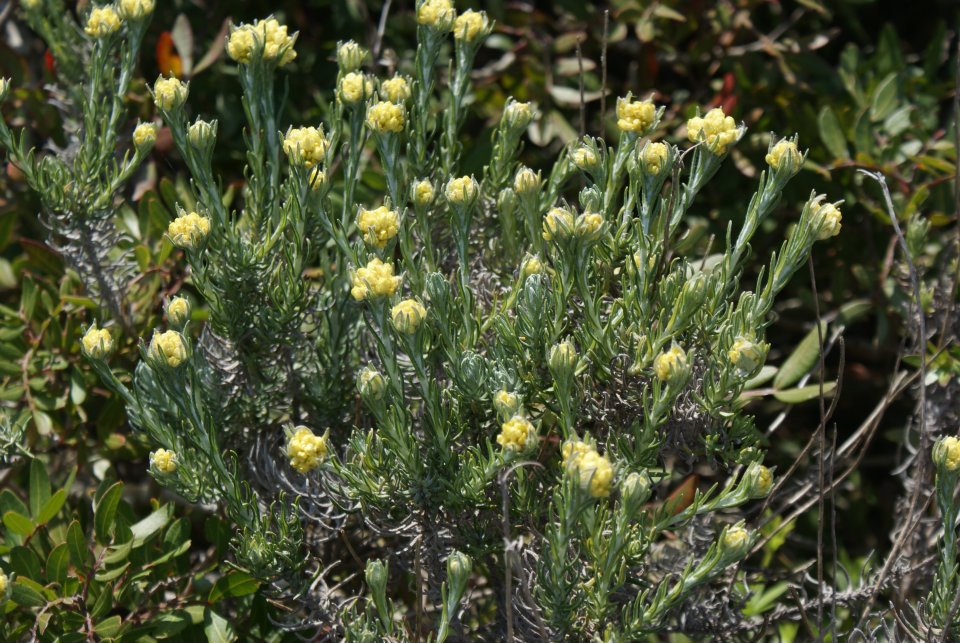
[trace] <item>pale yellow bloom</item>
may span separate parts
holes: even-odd
[[[368,51],[352,40],[351,40],[343,43],[338,43],[336,55],[338,64],[341,70],[347,73],[355,71],[361,67]]]
[[[157,137],[157,133],[158,129],[156,124],[152,123],[139,123],[135,129],[133,135],[133,141],[136,148],[142,150],[148,149],[154,145]]]
[[[721,540],[721,548],[732,554],[738,555],[742,553],[749,544],[750,536],[746,529],[741,526],[737,525],[727,529],[724,534]]]
[[[386,383],[381,373],[374,368],[367,366],[360,371],[358,378],[358,389],[361,395],[365,398],[378,400],[382,397],[385,391]]]
[[[288,439],[286,451],[291,467],[300,473],[305,474],[317,468],[328,455],[327,435],[317,436],[308,428],[300,425]]]
[[[102,38],[115,32],[121,27],[121,18],[114,7],[108,5],[101,7],[96,7],[90,13],[84,30],[87,35],[96,38]]]
[[[467,203],[472,201],[476,198],[479,188],[477,181],[471,176],[465,176],[449,180],[445,188],[445,195],[447,200],[452,203],[457,204]]]
[[[366,124],[372,130],[381,134],[389,132],[397,133],[401,132],[404,128],[405,117],[404,108],[400,105],[387,101],[381,101],[370,106],[367,111]]]
[[[382,248],[397,235],[399,228],[399,214],[385,206],[381,206],[373,210],[361,209],[357,219],[358,228],[363,234],[364,240],[367,244],[378,248]]]
[[[667,381],[675,378],[685,373],[687,367],[686,354],[680,346],[674,344],[669,350],[665,351],[658,355],[654,362],[654,370],[658,379],[662,381]]]
[[[575,233],[578,238],[585,240],[593,240],[599,237],[601,231],[604,223],[603,217],[597,213],[584,213],[577,217],[575,224]]]
[[[424,0],[417,11],[417,22],[422,25],[429,26],[441,31],[447,31],[452,27],[456,13],[450,0]]]
[[[154,86],[154,99],[157,106],[163,109],[170,110],[182,106],[188,96],[188,87],[177,78],[166,78],[160,77],[156,82]]]
[[[167,318],[170,324],[177,327],[181,327],[189,320],[191,312],[191,306],[188,300],[183,297],[174,297],[167,305],[166,310]]]
[[[433,185],[428,179],[424,179],[415,183],[413,189],[413,200],[416,205],[424,206],[429,204],[434,200],[435,192]]]
[[[645,144],[640,156],[640,160],[644,171],[651,175],[658,175],[663,169],[669,158],[669,149],[666,143],[659,142]]]
[[[536,429],[524,416],[516,415],[502,424],[501,430],[496,439],[497,443],[506,451],[515,451],[520,452],[525,450],[532,445],[536,439]]]
[[[214,142],[216,135],[216,130],[214,125],[201,119],[197,119],[188,129],[188,133],[187,137],[190,144],[196,148],[202,150]]]
[[[258,53],[267,61],[276,61],[279,66],[283,66],[293,61],[297,55],[293,45],[296,37],[287,34],[287,26],[281,24],[274,18],[254,22],[254,25],[245,24],[234,29],[229,38],[226,49],[229,56],[234,60],[242,64],[249,64]]]
[[[177,218],[168,225],[168,235],[174,245],[188,249],[195,249],[210,232],[210,219],[193,212],[177,217]]]
[[[579,466],[579,464],[585,454],[592,450],[591,444],[581,440],[569,440],[564,442],[561,448],[561,454],[563,458],[563,466],[568,470],[572,470]]]
[[[768,495],[773,485],[773,473],[769,468],[761,464],[754,462],[747,469],[744,476],[748,482],[750,498],[762,498]]]
[[[472,10],[467,10],[457,17],[454,22],[453,31],[455,39],[470,42],[474,41],[477,37],[482,35],[487,31],[489,22],[485,13]]]
[[[536,193],[540,189],[541,181],[540,176],[529,168],[525,167],[521,167],[516,173],[514,181],[514,191],[519,195],[527,195]]]
[[[409,83],[405,76],[396,75],[393,78],[383,81],[380,86],[380,92],[382,97],[391,102],[399,104],[411,97],[411,88]]]
[[[319,190],[324,184],[326,180],[325,172],[318,167],[314,167],[311,171],[308,177],[308,183],[312,190]]]
[[[120,0],[119,7],[121,16],[125,19],[130,20],[139,20],[154,12],[155,0]]]
[[[351,293],[355,300],[360,301],[373,297],[388,297],[393,295],[399,287],[401,280],[400,276],[394,276],[394,266],[390,263],[385,263],[377,258],[373,258],[363,267],[357,268],[352,277],[352,286]]]
[[[769,151],[765,158],[766,163],[772,168],[776,170],[781,168],[785,163],[791,163],[794,171],[799,170],[802,161],[801,156],[796,144],[792,141],[787,139],[782,139]]]
[[[393,306],[391,310],[391,316],[394,326],[398,332],[405,334],[412,334],[417,330],[426,316],[426,309],[421,303],[413,299],[406,299]]]
[[[154,360],[158,362],[165,362],[169,367],[176,368],[187,359],[187,348],[182,335],[178,332],[173,330],[169,330],[161,333],[155,331],[150,343],[148,350],[148,355]]]
[[[544,272],[544,267],[538,256],[528,256],[521,265],[520,272],[521,278],[524,280],[532,274],[540,274]]]
[[[99,329],[95,323],[86,331],[81,342],[84,353],[89,357],[93,359],[103,359],[111,353],[113,348],[113,339],[109,331],[105,329]]]
[[[588,170],[594,167],[598,164],[599,160],[597,156],[593,150],[586,146],[582,146],[573,150],[570,157],[576,167],[584,171]]]
[[[718,107],[710,110],[704,117],[693,117],[687,121],[688,139],[693,142],[704,141],[709,148],[717,154],[724,154],[730,144],[736,142],[739,136],[739,130],[733,118],[725,114],[722,108]]]
[[[363,100],[372,95],[374,90],[372,81],[361,73],[357,72],[346,73],[340,81],[339,90],[339,97],[342,102],[348,104],[355,104]]]
[[[311,168],[324,160],[325,155],[329,145],[322,128],[310,126],[311,127],[290,128],[286,134],[283,143],[283,148],[291,163],[300,163],[306,167]]]
[[[745,373],[752,373],[762,364],[764,357],[762,348],[754,342],[744,337],[737,337],[728,352],[728,358],[732,364]]]
[[[495,410],[503,416],[513,416],[519,411],[519,399],[517,395],[504,389],[497,392],[494,396],[493,403]]]
[[[606,497],[610,495],[613,478],[613,468],[609,460],[596,451],[591,449],[581,456],[576,468],[581,488],[587,490],[593,498],[598,498]]]
[[[560,240],[568,238],[573,232],[575,227],[575,219],[573,213],[564,208],[555,207],[550,209],[544,217],[543,224],[543,231],[542,235],[544,239],[549,241],[555,238]]]
[[[956,471],[960,468],[960,439],[954,436],[948,436],[939,440],[935,445],[933,449],[933,462],[951,472]]]
[[[841,229],[842,215],[840,210],[833,204],[828,203],[819,207],[816,216],[819,231],[817,238],[823,240],[838,235]]]
[[[573,371],[578,364],[579,358],[576,348],[572,342],[568,340],[564,340],[551,348],[548,355],[548,366],[557,374],[568,373]]]
[[[151,467],[161,474],[169,475],[175,472],[177,468],[177,458],[175,452],[161,448],[151,452],[149,458]]]
[[[634,100],[629,96],[618,98],[616,108],[616,112],[618,119],[618,127],[624,132],[642,133],[648,130],[652,125],[656,117],[656,109],[652,101],[640,101]]]
[[[537,114],[534,104],[530,102],[520,102],[510,98],[505,107],[502,119],[505,124],[510,128],[516,130],[521,130],[526,128],[533,120]]]

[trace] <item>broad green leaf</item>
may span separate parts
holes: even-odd
[[[37,523],[41,525],[45,524],[54,518],[61,510],[65,502],[67,494],[66,489],[58,489],[47,501],[40,510],[36,518]]]
[[[204,631],[207,637],[208,643],[229,643],[235,640],[236,636],[232,627],[227,620],[209,608],[204,613]]]
[[[78,521],[74,520],[69,526],[67,532],[67,544],[69,548],[71,561],[74,566],[83,570],[88,565],[90,556],[88,541],[82,530]]]
[[[115,482],[103,494],[99,501],[94,508],[95,515],[94,520],[95,533],[98,542],[105,544],[109,542],[122,493],[123,487],[122,482]]]
[[[102,582],[108,582],[114,580],[126,572],[127,568],[130,566],[130,562],[125,562],[124,564],[116,568],[104,571],[100,571],[95,574],[95,580]]]
[[[744,390],[749,390],[757,388],[773,379],[778,371],[777,367],[770,365],[764,365],[758,374],[749,380],[744,385]]]
[[[46,465],[38,459],[33,459],[31,462],[29,476],[29,486],[30,490],[29,497],[30,512],[32,517],[37,518],[51,495],[51,485],[46,470]]]
[[[100,636],[106,638],[114,638],[120,630],[123,621],[119,615],[114,615],[103,620],[96,624],[94,627],[95,632]]]
[[[110,565],[124,561],[128,558],[133,547],[133,540],[131,539],[121,544],[112,546],[107,548],[103,556],[103,562],[108,565]]]
[[[3,516],[3,524],[14,534],[24,537],[28,536],[33,533],[34,525],[30,519],[15,511],[7,511]]]
[[[220,578],[211,589],[208,598],[208,603],[215,603],[225,597],[242,597],[256,592],[261,583],[244,572],[236,571]]]
[[[11,588],[12,593],[11,597],[14,603],[26,607],[41,607],[47,604],[47,600],[42,591],[42,586],[28,578],[19,575]]]
[[[139,547],[148,539],[166,526],[172,516],[173,510],[172,505],[167,504],[161,507],[140,521],[131,526],[131,531],[134,539],[133,544],[134,547]]]
[[[884,78],[878,85],[873,94],[870,110],[870,117],[874,122],[882,120],[891,114],[897,106],[897,83],[898,73],[891,73]]]
[[[774,397],[782,402],[790,404],[796,404],[818,398],[820,394],[820,388],[819,383],[798,388],[779,391],[774,392]],[[824,396],[828,397],[832,394],[836,387],[836,382],[824,382],[823,389]]]
[[[849,159],[849,154],[847,143],[842,128],[836,115],[833,111],[830,106],[824,106],[819,115],[818,120],[820,137],[827,148],[833,156],[839,159]]]
[[[816,325],[803,339],[790,356],[785,361],[774,379],[774,388],[782,390],[790,387],[806,375],[817,362],[819,355],[819,337]],[[822,334],[826,335],[827,323],[823,321],[819,323]]]
[[[9,489],[3,489],[0,493],[0,515],[9,511],[14,511],[23,515],[28,515],[29,511],[27,507],[20,498]]]
[[[64,542],[51,550],[46,563],[46,577],[48,581],[58,583],[62,588],[65,584],[67,579],[70,560],[69,548]]]
[[[743,612],[744,616],[749,617],[753,617],[762,614],[775,606],[778,598],[790,589],[790,584],[784,580],[767,588],[762,586],[756,587],[750,599],[744,607]]]

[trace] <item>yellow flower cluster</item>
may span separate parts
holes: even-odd
[[[635,100],[629,95],[617,99],[616,112],[618,119],[618,126],[622,131],[636,133],[643,133],[651,127],[656,117],[656,109],[652,101],[639,101]]]
[[[597,156],[593,150],[586,146],[582,146],[573,150],[571,154],[571,160],[578,169],[586,171],[596,166],[599,161]]]
[[[251,25],[245,24],[238,27],[231,33],[227,46],[227,53],[234,60],[242,64],[247,64],[251,62],[255,54],[261,53],[263,59],[271,62],[276,61],[279,66],[283,66],[293,61],[297,55],[293,45],[296,37],[287,34],[287,26],[280,24],[275,18],[269,18]]]
[[[102,38],[115,32],[121,27],[121,19],[114,6],[95,7],[90,13],[84,30],[87,35],[96,38]]]
[[[520,102],[510,98],[505,107],[502,118],[503,122],[509,127],[516,130],[521,130],[527,127],[537,115],[534,105],[530,102]]]
[[[687,367],[686,354],[680,346],[674,344],[669,350],[665,351],[658,355],[654,362],[654,370],[658,379],[662,381],[667,381],[672,379],[683,373]]]
[[[358,268],[353,275],[351,293],[355,300],[361,301],[371,297],[388,297],[393,295],[399,287],[401,279],[399,276],[394,276],[394,264],[382,262],[379,258],[372,258],[365,267]]]
[[[457,204],[468,203],[474,200],[477,196],[479,187],[476,180],[471,176],[465,176],[449,180],[445,188],[445,195],[447,200],[451,203]]]
[[[136,148],[142,150],[149,148],[155,143],[157,136],[157,126],[152,123],[139,123],[135,129],[133,135],[133,141]]]
[[[113,340],[111,335],[107,329],[99,329],[95,323],[85,333],[81,341],[82,347],[85,354],[92,359],[103,359],[112,352],[113,346]]]
[[[299,163],[310,168],[322,162],[324,158],[329,145],[322,128],[310,126],[311,127],[292,128],[286,133],[283,143],[283,149],[292,163]]]
[[[485,13],[472,10],[467,10],[457,17],[454,22],[453,30],[455,39],[467,42],[472,42],[487,31],[488,25],[488,20]]]
[[[168,322],[172,325],[178,327],[182,327],[189,319],[191,312],[191,306],[188,300],[183,297],[175,297],[167,304],[166,311]]]
[[[542,274],[544,271],[544,267],[539,257],[530,255],[526,258],[521,265],[520,272],[521,278],[525,280],[528,276],[535,274]]]
[[[497,443],[506,451],[515,451],[520,452],[525,450],[532,445],[536,438],[536,429],[524,416],[516,415],[502,424],[501,430],[496,439]]]
[[[545,240],[550,241],[555,238],[560,240],[568,238],[574,230],[575,226],[574,214],[565,208],[555,207],[550,209],[544,217],[543,224],[543,231],[542,235]]]
[[[422,25],[433,27],[441,31],[449,30],[453,24],[456,13],[450,0],[424,0],[417,11],[417,22]]]
[[[286,453],[289,459],[290,466],[300,473],[305,474],[317,468],[326,457],[328,453],[327,436],[317,436],[308,428],[300,425],[289,438],[286,449]]]
[[[120,12],[123,18],[129,20],[139,20],[150,14],[154,11],[155,0],[121,0],[119,4]]]
[[[381,206],[373,210],[361,209],[357,219],[357,226],[363,234],[364,240],[367,244],[382,249],[392,239],[397,235],[399,219],[397,212],[385,206]]]
[[[411,96],[411,88],[409,82],[404,76],[397,75],[392,78],[384,81],[380,84],[380,90],[381,94],[384,99],[397,104],[402,103]]]
[[[752,374],[763,361],[763,350],[755,342],[743,337],[737,337],[728,352],[728,358],[732,364],[744,372]]]
[[[775,170],[779,170],[784,164],[788,163],[792,164],[794,171],[799,170],[802,161],[800,153],[795,142],[787,139],[782,139],[769,151],[765,158],[766,163]]]
[[[150,343],[148,350],[148,356],[152,359],[158,362],[164,362],[172,368],[176,368],[182,364],[187,358],[187,348],[182,336],[178,331],[169,330],[161,333],[155,331]]]
[[[514,191],[519,195],[528,195],[533,194],[539,190],[541,182],[540,176],[528,167],[521,167],[516,173],[514,181]]]
[[[210,219],[193,212],[177,217],[177,218],[168,225],[168,235],[174,245],[184,248],[193,249],[198,246],[209,233],[210,229]]]
[[[833,204],[828,203],[819,207],[816,215],[816,219],[818,224],[818,239],[823,240],[838,235],[841,229],[842,215],[840,210]]]
[[[577,217],[575,225],[575,233],[578,238],[585,240],[593,240],[599,237],[604,221],[603,217],[597,213],[584,213]]]
[[[495,410],[503,416],[508,417],[515,415],[518,411],[520,407],[519,397],[515,394],[504,389],[497,392],[494,397],[493,402]]]
[[[669,149],[666,143],[659,142],[648,143],[643,149],[640,155],[640,159],[644,172],[651,175],[659,175],[663,169],[669,157]]]
[[[691,142],[705,141],[708,147],[717,154],[723,154],[727,151],[727,147],[739,138],[739,130],[733,118],[725,114],[722,108],[718,107],[710,110],[704,117],[693,117],[687,121],[688,137]]]
[[[151,467],[161,474],[169,475],[175,472],[177,467],[177,461],[175,452],[164,449],[157,449],[150,454],[149,459]]]
[[[188,87],[177,78],[165,78],[161,77],[156,82],[154,86],[154,96],[155,104],[160,108],[169,110],[182,106],[186,100],[188,95]]]
[[[426,316],[426,309],[421,303],[413,299],[406,299],[393,306],[391,310],[391,316],[393,324],[397,331],[403,334],[410,334],[415,333]]]
[[[606,457],[602,456],[589,444],[583,441],[577,440],[565,442],[562,447],[563,465],[570,474],[577,476],[581,488],[588,491],[593,498],[609,497],[613,480],[613,468],[610,462]]]
[[[374,104],[369,107],[367,112],[366,123],[370,129],[378,133],[383,134],[389,132],[398,133],[404,130],[405,116],[403,106],[389,101],[382,101]]]
[[[730,554],[739,555],[749,544],[750,536],[746,529],[739,525],[736,525],[726,530],[721,540],[721,548]]]
[[[943,467],[948,471],[954,472],[960,469],[960,439],[954,436],[947,436],[938,441],[935,445],[933,451],[933,461],[938,465]]]
[[[426,178],[415,183],[413,190],[413,200],[416,205],[424,206],[429,204],[435,199],[435,191],[432,183]]]
[[[374,90],[372,81],[359,72],[352,72],[343,76],[339,85],[339,99],[346,104],[356,104],[372,95]]]

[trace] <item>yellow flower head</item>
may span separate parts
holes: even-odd
[[[789,163],[794,172],[798,171],[802,163],[802,158],[795,142],[787,139],[781,139],[778,143],[771,148],[765,158],[766,163],[775,170],[779,170],[783,166]]]
[[[248,64],[253,60],[255,55],[260,54],[264,60],[283,66],[293,61],[297,54],[293,47],[296,36],[288,35],[286,26],[281,24],[274,18],[254,22],[254,25],[244,24],[234,29],[229,38],[227,45],[227,53],[234,60],[242,64]]]
[[[725,153],[729,145],[736,142],[739,137],[739,130],[733,118],[725,114],[721,107],[712,109],[703,117],[693,117],[687,121],[688,138],[692,142],[704,142],[714,153],[721,155]]]
[[[326,180],[325,172],[318,167],[314,167],[311,171],[308,177],[308,184],[312,190],[318,190],[325,184]]]
[[[473,42],[479,37],[486,34],[489,28],[489,21],[485,12],[479,12],[472,10],[467,10],[457,17],[454,22],[453,31],[455,39],[467,42]]]
[[[750,464],[744,475],[748,485],[749,494],[751,498],[762,498],[768,495],[773,485],[773,473],[769,468],[759,463],[755,462]]]
[[[366,124],[372,130],[378,133],[383,134],[388,132],[397,133],[401,132],[404,128],[405,115],[403,106],[387,101],[381,101],[370,106],[367,111]]]
[[[378,400],[383,397],[386,387],[386,383],[382,374],[377,369],[367,366],[360,371],[357,381],[357,388],[363,398]]]
[[[135,147],[139,150],[147,150],[155,144],[158,129],[155,123],[139,123],[135,129],[133,135],[133,140]]]
[[[516,173],[514,181],[514,191],[519,195],[531,195],[536,193],[540,190],[541,180],[539,173],[534,173],[530,168],[522,167]]]
[[[579,361],[579,357],[576,348],[572,342],[567,339],[553,346],[550,350],[548,356],[548,366],[556,375],[573,372],[576,368]]]
[[[559,207],[555,207],[550,209],[544,217],[543,224],[543,231],[542,235],[544,239],[549,241],[555,239],[562,240],[568,238],[573,232],[575,228],[575,219],[573,213],[564,208]]]
[[[169,110],[175,109],[183,105],[188,96],[188,86],[175,77],[169,78],[160,77],[156,82],[154,86],[154,101],[158,108]]]
[[[501,430],[496,439],[498,444],[506,451],[512,451],[521,452],[533,445],[536,439],[536,429],[524,416],[516,415],[502,424]]]
[[[574,165],[580,170],[585,171],[592,169],[598,164],[599,160],[595,152],[590,148],[586,146],[580,146],[572,151],[570,157]]]
[[[687,369],[687,365],[686,354],[679,345],[674,344],[669,350],[665,351],[658,355],[654,362],[654,370],[658,379],[664,382],[675,379],[685,374]]]
[[[415,183],[413,187],[412,193],[414,204],[421,206],[429,205],[434,200],[435,192],[433,185],[428,179],[423,179]]]
[[[90,36],[96,38],[102,38],[115,32],[121,27],[121,19],[114,6],[95,7],[90,13],[85,28],[85,33]]]
[[[340,81],[338,94],[341,101],[346,104],[356,104],[372,95],[374,90],[372,81],[361,73],[357,72],[352,72],[343,76]]]
[[[450,0],[424,0],[417,10],[417,22],[422,25],[432,27],[440,31],[448,31],[453,25],[456,13]]]
[[[155,0],[120,0],[119,7],[121,16],[127,20],[138,20],[142,19],[154,11]]]
[[[210,230],[210,219],[193,212],[178,217],[168,225],[168,234],[173,244],[181,248],[194,249],[206,238]]]
[[[403,334],[410,334],[415,333],[426,316],[426,309],[421,303],[413,299],[406,299],[393,306],[391,310],[391,316],[393,324],[397,331]]]
[[[503,113],[502,120],[511,130],[523,130],[536,118],[537,112],[533,103],[529,102],[520,102],[510,98],[507,102]]]
[[[744,553],[750,542],[750,534],[744,527],[738,524],[725,530],[721,538],[720,546],[724,553],[733,556],[739,556]]]
[[[336,55],[338,64],[341,71],[347,73],[355,71],[361,67],[368,52],[354,41],[352,40],[338,44]]]
[[[7,575],[0,569],[0,602],[5,601],[5,597],[8,587],[9,579]]]
[[[176,368],[187,359],[187,348],[182,335],[178,332],[173,330],[169,330],[161,333],[155,331],[150,343],[148,350],[148,356],[153,360],[159,363],[165,363],[172,368]]]
[[[286,450],[287,457],[289,458],[290,466],[300,473],[305,474],[317,468],[326,457],[328,453],[327,435],[317,436],[308,428],[300,425],[288,439]]]
[[[310,169],[323,161],[329,145],[322,128],[311,127],[289,128],[283,142],[283,148],[291,163],[299,163]]]
[[[361,209],[357,219],[357,224],[364,237],[366,243],[377,248],[382,248],[398,234],[399,214],[383,205],[373,210]]]
[[[525,259],[521,265],[520,271],[521,279],[524,280],[531,275],[536,274],[540,274],[544,272],[544,267],[538,256],[530,255]]]
[[[520,407],[519,397],[515,394],[504,389],[499,391],[494,395],[493,404],[495,410],[503,416],[508,417],[516,415]]]
[[[189,320],[191,312],[191,306],[188,300],[183,297],[175,297],[169,301],[166,307],[166,311],[168,322],[174,326],[180,328]]]
[[[744,373],[749,374],[753,374],[760,365],[762,365],[764,358],[764,352],[762,348],[754,342],[744,337],[737,337],[728,352],[728,358],[730,362]]]
[[[816,214],[816,220],[818,224],[818,239],[823,240],[838,235],[841,229],[842,215],[840,210],[833,204],[827,203],[819,207]]]
[[[451,203],[456,204],[460,204],[472,202],[477,196],[479,188],[477,181],[471,176],[464,176],[459,178],[450,179],[446,185],[445,190],[446,199]]]
[[[575,234],[579,239],[587,241],[596,240],[600,235],[604,222],[602,215],[595,213],[584,213],[577,217],[575,224]]]
[[[613,468],[609,460],[596,451],[591,449],[581,456],[576,468],[581,488],[588,490],[591,496],[595,498],[606,497],[610,495],[613,478]]]
[[[669,156],[669,149],[666,143],[659,142],[646,144],[640,154],[640,161],[644,172],[651,175],[659,175],[667,163]]]
[[[569,471],[576,469],[585,454],[592,450],[592,446],[587,442],[580,440],[569,440],[564,442],[561,448],[561,454],[563,458],[563,467]]]
[[[161,448],[150,453],[149,459],[151,468],[160,474],[167,475],[174,473],[177,468],[177,457],[175,452]]]
[[[397,75],[392,78],[383,81],[380,86],[380,93],[383,98],[391,102],[399,104],[411,97],[411,89],[410,84],[405,76]]]
[[[369,261],[365,267],[358,268],[353,274],[351,293],[355,300],[360,301],[370,298],[392,296],[399,287],[401,280],[400,276],[394,276],[394,266],[390,263],[385,263],[376,257]]]
[[[632,95],[625,96],[617,99],[616,112],[618,119],[618,126],[622,131],[642,134],[652,126],[656,117],[656,109],[652,101],[643,101],[633,100]]]
[[[934,446],[932,455],[934,463],[950,472],[957,471],[960,467],[960,439],[954,436],[947,436],[939,440]]]
[[[101,360],[108,356],[112,351],[113,347],[113,338],[107,329],[100,329],[94,323],[86,332],[81,341],[83,351],[89,358],[94,359]]]

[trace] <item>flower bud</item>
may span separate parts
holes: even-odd
[[[960,439],[954,436],[949,436],[939,439],[933,448],[932,453],[933,462],[939,467],[949,472],[954,472],[960,469]]]
[[[367,562],[365,569],[365,577],[367,585],[371,588],[372,592],[377,593],[382,593],[385,589],[388,578],[388,566],[382,560],[371,560]]]
[[[322,127],[308,126],[310,127],[290,128],[285,135],[283,143],[283,150],[292,164],[299,164],[311,168],[323,162],[330,143],[326,138]]]
[[[409,80],[405,77],[400,75],[396,75],[392,78],[381,82],[380,87],[380,94],[384,99],[396,104],[401,104],[410,98],[412,92]]]
[[[551,371],[558,377],[567,374],[572,374],[576,368],[579,358],[575,346],[568,339],[557,344],[551,348],[548,357],[548,365]]]
[[[573,234],[575,227],[575,219],[573,213],[565,208],[555,207],[549,210],[544,217],[542,235],[545,240],[550,241],[555,239],[560,240],[564,240],[568,238]]]
[[[833,204],[828,203],[819,206],[814,219],[818,229],[817,240],[823,240],[838,235],[841,229],[842,214],[839,209]]]
[[[132,137],[135,146],[138,151],[145,152],[152,148],[156,141],[158,129],[156,124],[152,123],[139,123],[135,129]]]
[[[157,107],[166,110],[174,110],[180,108],[184,104],[188,97],[189,93],[188,86],[175,77],[169,78],[160,77],[155,83],[154,88],[154,100]]]
[[[629,508],[631,514],[635,513],[649,497],[651,494],[650,488],[652,483],[649,477],[646,473],[631,472],[623,481],[620,486],[620,492],[625,506]]]
[[[372,210],[361,208],[357,218],[357,227],[362,232],[365,243],[381,250],[399,233],[399,214],[385,206],[381,206]]]
[[[417,20],[418,24],[430,27],[438,31],[443,32],[450,31],[453,25],[456,14],[455,10],[452,5],[451,0],[424,0],[417,9]]]
[[[84,30],[86,34],[94,38],[103,38],[119,30],[122,23],[121,18],[113,6],[107,5],[100,7],[95,7],[90,13]]]
[[[349,72],[340,79],[338,97],[341,102],[347,105],[355,105],[373,95],[374,90],[372,81],[359,72]]]
[[[368,298],[390,297],[395,294],[400,285],[401,277],[394,275],[394,267],[392,263],[382,261],[374,256],[364,267],[357,268],[352,277],[352,286],[351,293],[355,300],[362,301]]]
[[[667,165],[670,155],[670,151],[667,144],[660,142],[647,143],[640,152],[639,159],[641,167],[644,173],[655,176],[660,174]]]
[[[426,315],[426,309],[422,304],[413,299],[404,300],[392,307],[391,314],[393,324],[397,331],[402,334],[412,334],[416,332]]]
[[[113,351],[113,339],[109,331],[105,329],[99,329],[96,324],[92,324],[83,337],[81,343],[83,352],[88,358],[96,360],[103,360]]]
[[[537,114],[535,106],[529,102],[520,102],[510,97],[505,106],[502,118],[502,122],[508,129],[518,132],[527,128],[531,122],[535,119]]]
[[[658,355],[654,362],[654,370],[658,379],[664,382],[676,383],[680,383],[684,381],[689,373],[689,369],[685,352],[679,345],[675,344],[668,350]]]
[[[341,72],[346,73],[353,72],[359,69],[363,64],[368,52],[354,41],[338,42],[336,54],[337,62]]]
[[[461,357],[458,368],[458,380],[461,388],[467,397],[476,399],[481,397],[487,383],[488,370],[486,360],[478,353],[468,349]]]
[[[588,242],[597,240],[601,235],[604,222],[602,215],[595,213],[584,213],[576,218],[574,233],[576,237],[582,241]]]
[[[516,415],[520,407],[520,402],[519,397],[515,394],[504,389],[499,391],[494,395],[493,404],[496,411],[503,417],[510,417]]]
[[[326,173],[319,167],[312,168],[308,177],[308,184],[311,190],[317,191],[326,183]]]
[[[164,365],[174,368],[179,367],[188,357],[187,348],[182,335],[173,329],[160,333],[155,330],[148,349],[148,358],[156,365]]]
[[[592,448],[581,456],[576,466],[576,470],[581,488],[589,492],[590,496],[594,498],[604,498],[610,495],[614,474],[612,465],[606,457],[602,456]]]
[[[382,399],[385,393],[386,383],[384,378],[378,370],[369,366],[365,366],[360,372],[357,379],[357,388],[362,398],[369,401],[374,401]]]
[[[151,470],[156,474],[163,475],[169,475],[176,471],[178,463],[176,453],[172,451],[164,449],[158,449],[150,453],[149,460]]]
[[[523,452],[533,445],[536,440],[536,429],[526,418],[520,415],[515,415],[510,419],[503,423],[501,427],[501,431],[497,437],[497,443],[502,447],[504,451]]]
[[[765,351],[762,346],[746,338],[741,336],[736,338],[728,352],[728,358],[733,365],[738,369],[743,376],[748,377],[753,376],[763,364],[765,360]]]
[[[454,38],[459,41],[470,43],[474,42],[490,33],[492,26],[487,16],[486,12],[482,11],[467,10],[457,17],[454,22],[453,27]]]
[[[427,179],[423,179],[414,183],[412,191],[412,199],[415,205],[422,207],[431,204],[435,196],[435,191],[432,183]]]
[[[514,181],[514,190],[518,195],[523,196],[533,195],[540,191],[541,181],[540,173],[534,173],[530,168],[522,167],[516,173]]]
[[[9,91],[10,85],[10,81],[8,78],[0,77],[0,102],[2,102],[6,97]]]
[[[446,563],[448,580],[451,586],[456,588],[460,588],[460,594],[468,581],[472,570],[472,561],[470,557],[465,554],[458,551],[453,551],[448,558]]]
[[[155,0],[120,0],[119,7],[121,16],[126,20],[130,20],[134,21],[141,20],[154,12]]]
[[[25,11],[33,11],[39,9],[43,5],[43,0],[20,0],[20,4],[21,8]]]
[[[462,176],[464,177],[450,179],[445,188],[445,196],[449,203],[456,205],[470,205],[478,196],[479,186],[476,180],[471,176]]]
[[[770,149],[765,158],[766,163],[775,171],[790,169],[791,174],[795,174],[801,167],[803,160],[795,142],[787,139],[782,139]]]
[[[216,137],[217,125],[216,120],[212,123],[198,119],[188,128],[188,141],[192,147],[202,151],[213,145]]]
[[[584,145],[582,145],[572,151],[570,156],[571,160],[576,167],[582,171],[587,172],[592,170],[597,167],[599,163],[599,159],[595,151]]]
[[[740,524],[725,528],[721,535],[719,544],[721,552],[724,558],[728,560],[741,558],[746,553],[750,546],[751,540],[751,534]]]
[[[656,109],[652,101],[641,101],[633,100],[632,95],[630,93],[625,97],[618,98],[616,106],[616,112],[618,119],[617,123],[621,131],[640,134],[645,133],[653,124],[656,119]]]
[[[168,225],[168,235],[174,245],[190,250],[196,249],[200,245],[210,232],[210,220],[194,212],[179,216]]]
[[[771,470],[765,466],[757,462],[753,462],[748,467],[744,475],[750,498],[764,498],[769,494],[773,484],[773,474]]]
[[[316,436],[308,427],[299,426],[294,429],[292,434],[288,434],[288,440],[286,448],[286,454],[289,459],[290,466],[300,473],[305,474],[317,468],[326,457],[328,453],[327,434]]]
[[[178,329],[182,328],[190,318],[191,310],[191,306],[188,300],[183,297],[175,297],[169,301],[166,307],[166,311],[167,319],[170,325]]]
[[[10,586],[9,577],[0,569],[0,605],[2,605],[7,599],[8,590]]]
[[[524,281],[531,275],[536,274],[540,274],[544,272],[544,267],[538,256],[534,255],[527,255],[522,264],[521,263],[520,274],[521,280]]]
[[[704,117],[697,116],[689,119],[687,123],[688,137],[690,141],[696,143],[701,142],[705,143],[710,151],[717,155],[726,154],[728,146],[736,142],[740,136],[740,131],[733,118],[725,114],[722,108],[718,107],[710,110]]]
[[[403,131],[405,123],[405,114],[403,106],[387,101],[381,101],[370,106],[367,111],[366,122],[367,126],[373,131],[380,134],[393,133],[398,133]]]

